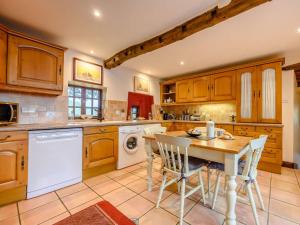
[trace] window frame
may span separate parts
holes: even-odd
[[[91,113],[93,119],[97,119],[102,117],[102,101],[103,93],[102,89],[93,88],[74,85],[68,85],[68,118],[80,119],[80,116],[75,116],[75,110],[76,108],[80,108],[81,112],[81,115],[86,114],[86,109],[89,108],[92,110]],[[75,88],[80,88],[81,90],[81,97],[79,97],[75,96]],[[76,98],[80,98],[81,100],[81,105],[80,107],[76,107],[75,104],[75,100]],[[87,98],[86,95],[87,90],[92,90],[92,98]],[[91,107],[86,107],[86,101],[87,99],[91,99],[92,105]],[[95,100],[98,100],[98,107],[94,107],[93,105],[93,101]],[[72,87],[73,89],[73,96],[70,96],[69,93],[69,88]],[[94,90],[98,91],[98,99],[96,98],[94,98]],[[93,115],[93,109],[98,109],[98,112],[96,116]],[[73,100],[73,104],[71,107],[69,104],[69,99],[72,98]],[[69,109],[72,108],[73,110],[73,114],[71,117],[69,114]]]

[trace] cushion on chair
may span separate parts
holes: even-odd
[[[189,169],[190,171],[192,170],[196,170],[203,166],[204,166],[208,165],[208,161],[203,159],[197,158],[190,156],[188,158]],[[184,155],[181,155],[181,161],[184,162]]]
[[[213,162],[209,162],[208,164],[208,168],[211,169],[216,169],[222,171],[226,170],[225,169],[224,165],[223,163]],[[242,175],[243,171],[244,168],[246,163],[245,160],[240,159],[238,165],[238,175]]]

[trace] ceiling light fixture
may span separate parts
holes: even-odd
[[[100,17],[101,15],[101,14],[98,10],[94,10],[94,16],[96,17]]]
[[[300,33],[300,26],[297,30],[298,33]]]
[[[180,61],[180,65],[184,65],[184,61]]]
[[[94,54],[94,51],[92,50],[89,52],[92,54]]]

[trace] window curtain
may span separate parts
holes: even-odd
[[[262,76],[262,117],[265,119],[274,119],[276,114],[276,99],[275,101],[276,93],[276,79],[275,74],[276,76],[276,71],[273,69],[267,69],[263,71]]]
[[[252,110],[252,83],[251,78],[252,80],[252,75],[250,72],[246,72],[241,75],[241,117],[244,118],[251,118]]]

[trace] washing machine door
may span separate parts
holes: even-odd
[[[126,153],[127,152],[129,154],[135,154],[137,152],[139,143],[138,139],[138,135],[136,134],[129,134],[129,136],[128,134],[124,140],[123,147]]]

